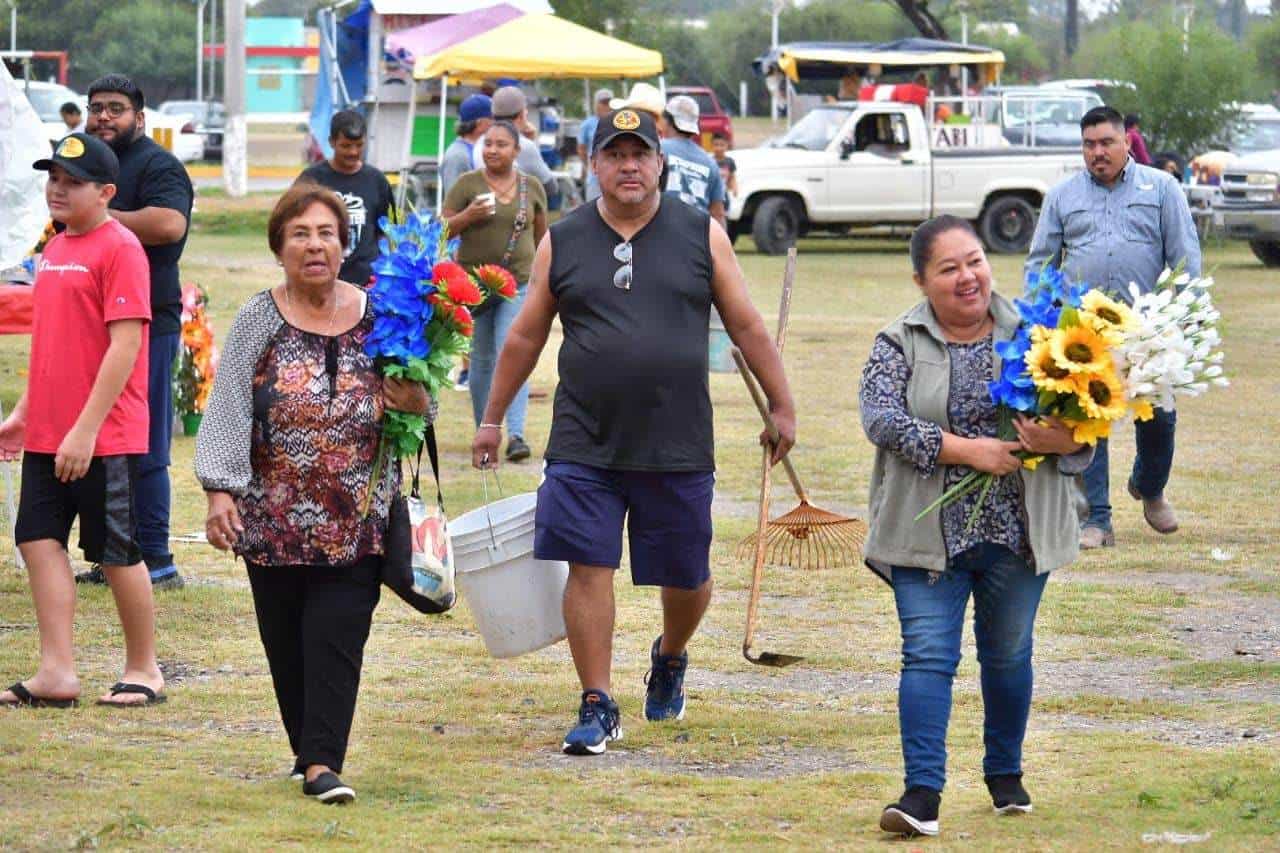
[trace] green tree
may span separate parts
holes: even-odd
[[[109,9],[95,18],[91,29],[82,28],[72,43],[78,67],[91,78],[106,73],[120,73],[129,76],[143,89],[149,105],[158,103],[174,95],[188,92],[193,85],[196,65],[196,9],[193,3],[158,0],[132,0]]]
[[[1273,15],[1272,20],[1268,23],[1254,27],[1248,39],[1249,51],[1255,58],[1259,74],[1260,96],[1269,99],[1272,93],[1280,88],[1280,15]]]
[[[1004,84],[1029,83],[1044,79],[1050,72],[1050,62],[1035,40],[1024,34],[1011,36],[1000,33],[984,33],[976,41],[1003,52],[1006,60],[1001,79]]]
[[[1172,151],[1192,156],[1220,137],[1239,110],[1233,105],[1243,100],[1248,87],[1248,69],[1242,69],[1239,45],[1212,25],[1193,26],[1185,47],[1182,28],[1138,23],[1110,31],[1087,42],[1075,59],[1075,72],[1081,76],[1126,80],[1135,84],[1136,90],[1118,92],[1112,105],[1123,112],[1138,112],[1142,117],[1142,128],[1152,151]]]

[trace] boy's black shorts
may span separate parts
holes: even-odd
[[[25,452],[23,456],[20,499],[15,532],[16,544],[52,538],[66,547],[73,521],[78,516],[80,520],[80,546],[87,561],[110,566],[129,566],[143,559],[135,537],[134,490],[135,469],[138,457],[133,455],[95,457],[84,477],[64,484],[55,477],[55,455]]]

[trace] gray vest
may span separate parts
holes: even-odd
[[[921,477],[913,465],[895,454],[877,447],[871,478],[869,506],[870,533],[863,550],[867,565],[890,581],[893,566],[916,567],[932,571],[946,571],[947,559],[940,512],[935,511],[915,522],[915,515],[942,495],[944,466],[938,464],[930,477]],[[881,333],[900,346],[912,370],[907,390],[908,414],[949,429],[950,358],[945,338],[928,303],[923,301],[889,324]],[[1033,471],[1021,468],[1016,475],[1022,477],[1025,515],[1034,568],[1040,574],[1070,563],[1078,554],[1078,531],[1069,478],[1058,470],[1057,457],[1049,456]],[[991,307],[995,342],[1011,339],[1021,319],[1012,303],[993,291]],[[993,354],[997,378],[1000,360]]]

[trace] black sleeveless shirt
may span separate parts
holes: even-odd
[[[708,380],[708,338],[713,264],[709,242],[709,216],[673,198],[662,197],[657,215],[632,238],[633,278],[629,291],[614,286],[614,275],[622,264],[613,255],[622,238],[602,220],[595,203],[583,205],[551,227],[552,253],[550,289],[557,302],[564,338],[558,358],[559,379],[546,458],[617,470],[670,471],[714,471],[713,419]]]

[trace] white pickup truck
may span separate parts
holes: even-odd
[[[1001,253],[1025,252],[1031,240],[1040,204],[1050,187],[1084,165],[1079,148],[1011,147],[995,126],[939,124],[929,127],[916,105],[891,102],[844,102],[818,106],[767,147],[731,151],[737,167],[738,194],[731,199],[728,215],[731,236],[750,233],[758,249],[765,254],[781,254],[801,236],[817,232],[841,234],[854,226],[901,224],[912,225],[946,212],[972,221],[989,249]]]

